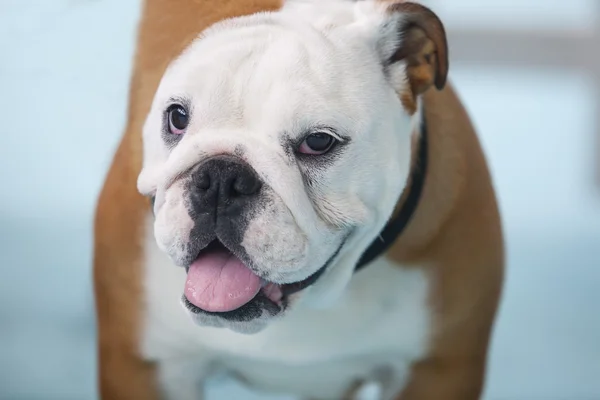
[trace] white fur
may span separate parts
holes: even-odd
[[[427,305],[428,279],[421,269],[406,269],[379,258],[365,271],[353,276],[355,263],[385,225],[408,179],[411,155],[411,139],[419,116],[405,113],[397,95],[406,85],[403,62],[384,66],[391,50],[399,44],[396,28],[403,16],[388,16],[376,1],[353,2],[333,1],[290,1],[282,10],[224,21],[208,29],[167,68],[157,92],[143,130],[144,164],[137,183],[141,193],[156,196],[154,225],[146,241],[146,325],[143,338],[143,354],[147,359],[160,361],[163,386],[173,399],[194,398],[194,390],[207,371],[222,369],[243,377],[256,387],[324,399],[337,398],[359,379],[369,379],[380,368],[391,368],[392,378],[382,386],[381,397],[387,400],[403,386],[411,363],[426,354],[431,315]],[[243,146],[243,158],[261,177],[268,202],[250,219],[241,244],[265,278],[282,284],[303,280],[324,265],[341,243],[346,243],[317,283],[292,297],[291,309],[279,318],[261,320],[254,324],[214,323],[222,328],[194,325],[179,304],[185,280],[185,269],[173,266],[182,260],[193,224],[182,202],[185,174],[209,156],[233,152]],[[310,167],[290,158],[282,141],[288,135],[296,139],[316,124],[332,127],[350,143],[330,167],[312,170],[314,183],[309,189],[302,179]],[[184,138],[172,149],[161,138],[162,117],[171,97],[184,96],[191,101],[191,121]],[[247,336],[236,332],[259,332]]]
[[[200,398],[202,385],[208,370],[212,373],[223,371],[236,375],[241,375],[248,384],[261,390],[296,394],[304,398],[337,399],[358,379],[371,379],[380,368],[393,368],[392,379],[381,388],[381,399],[389,399],[403,387],[410,364],[426,353],[430,333],[431,315],[427,303],[429,280],[422,269],[401,267],[380,259],[353,278],[341,297],[327,309],[317,310],[300,306],[259,333],[247,335],[220,328],[200,327],[191,322],[180,304],[179,299],[185,280],[185,270],[174,266],[165,254],[158,249],[151,234],[151,221],[149,221],[146,243],[145,297],[146,309],[142,353],[146,359],[160,362],[165,390],[170,391],[168,399]],[[197,393],[190,394],[191,388],[196,388]]]

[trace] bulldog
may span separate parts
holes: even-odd
[[[371,398],[403,400],[470,400],[482,396],[488,350],[502,287],[504,260],[503,238],[496,198],[486,161],[470,119],[447,80],[449,66],[447,41],[443,24],[433,11],[421,4],[406,1],[282,0],[173,1],[145,0],[142,11],[131,87],[127,127],[100,195],[95,222],[94,280],[98,322],[99,388],[102,399],[202,399],[204,382],[215,373],[227,373],[260,392],[291,394],[303,399],[359,399],[371,392]]]

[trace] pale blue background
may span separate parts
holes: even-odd
[[[96,196],[124,125],[128,85],[138,8],[138,0],[0,0],[0,399],[40,399],[83,400],[95,398],[94,320],[92,310],[91,281],[92,217]],[[508,269],[505,294],[492,347],[486,400],[600,400],[600,189],[593,185],[594,151],[594,110],[598,109],[591,80],[583,74],[560,70],[489,68],[454,63],[451,74],[481,134],[499,194],[508,241]],[[448,0],[440,11],[451,23],[492,24],[503,27],[529,23],[538,26],[589,23],[590,1],[531,1],[524,14],[511,12],[505,1],[494,0],[486,10],[469,0],[455,0],[455,10]],[[217,381],[211,387],[212,398],[244,398],[236,389]]]

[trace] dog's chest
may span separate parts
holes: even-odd
[[[378,261],[354,277],[344,295],[336,305],[325,310],[296,310],[260,333],[252,335],[243,335],[224,329],[199,327],[194,325],[179,302],[185,280],[185,272],[171,264],[154,245],[149,245],[146,267],[146,322],[142,340],[144,357],[171,365],[197,365],[199,370],[207,365],[229,371],[250,385],[265,390],[286,392],[314,398],[334,398],[340,396],[356,379],[368,377],[383,366],[394,370],[394,387],[402,384],[411,362],[425,354],[430,327],[430,312],[427,306],[428,282],[422,270],[397,267],[384,260]]]

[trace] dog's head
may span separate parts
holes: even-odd
[[[198,324],[225,327],[241,332],[256,332],[300,302],[320,306],[338,297],[350,280],[357,260],[386,224],[406,184],[411,165],[411,140],[419,121],[419,95],[431,86],[444,87],[448,66],[446,40],[441,21],[428,9],[415,3],[371,1],[296,1],[290,1],[279,11],[224,20],[204,31],[165,71],[143,129],[144,161],[138,184],[140,192],[154,198],[155,238],[161,250],[188,272],[182,300]]]

